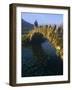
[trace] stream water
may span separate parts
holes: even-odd
[[[59,75],[63,75],[63,60],[59,57],[56,55],[56,52],[54,47],[52,47],[52,46],[46,39],[46,41],[39,45],[34,45],[31,47],[26,47],[22,46],[22,75],[21,73],[22,77],[40,76],[44,76]]]

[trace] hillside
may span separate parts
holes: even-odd
[[[34,25],[22,19],[21,21],[22,25],[21,23],[22,27],[21,25],[22,29],[22,34],[26,33],[31,30],[33,29]]]

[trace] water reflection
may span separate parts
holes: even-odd
[[[63,75],[63,62],[60,57],[57,56],[56,53],[55,49],[54,49],[48,41],[48,39],[47,41],[44,37],[43,39],[43,36],[39,34],[39,38],[37,33],[37,38],[34,36],[31,43],[31,47],[29,46],[25,47],[27,46],[22,46],[22,77],[38,76],[46,76],[50,75],[48,76],[55,75]]]

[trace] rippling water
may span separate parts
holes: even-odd
[[[52,47],[50,43],[46,40],[45,42],[40,45],[35,45],[31,47],[26,47],[22,46],[22,77],[38,76],[45,76],[58,75],[62,75],[63,73],[63,63],[60,57],[59,58],[56,54],[55,48]]]

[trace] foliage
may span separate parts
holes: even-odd
[[[28,45],[30,42],[29,37],[26,35],[22,35],[22,44],[24,45]]]
[[[56,25],[53,26],[51,25],[40,26],[36,25],[39,27],[37,27],[31,31],[27,34],[22,36],[22,42],[27,43],[31,42],[37,44],[37,43],[41,43],[46,39],[51,43],[56,50],[57,55],[61,56],[62,58],[63,56],[63,26],[62,25],[58,26],[58,29]],[[60,48],[58,51],[58,46]],[[36,22],[37,24],[37,21]]]

